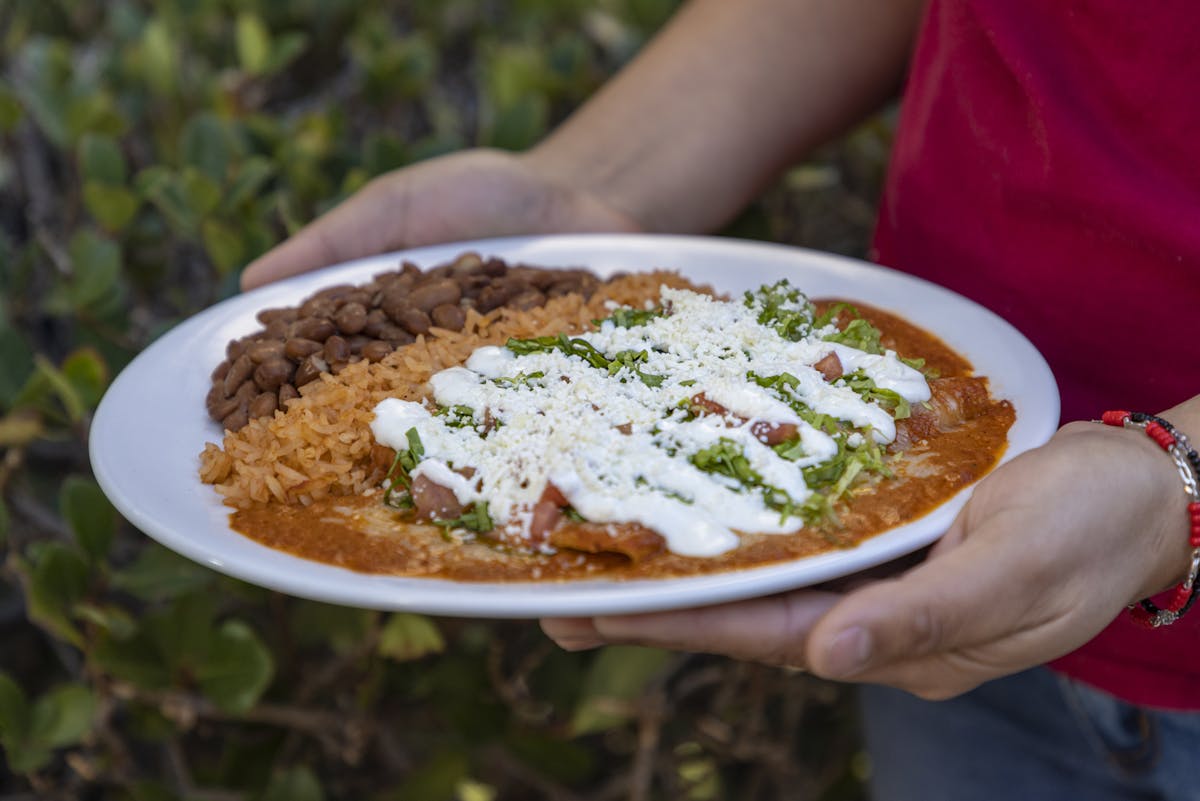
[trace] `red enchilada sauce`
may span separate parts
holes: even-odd
[[[986,396],[982,380],[970,378],[971,365],[933,335],[887,312],[854,303],[861,315],[883,332],[882,345],[910,358],[923,358],[937,399],[939,384],[951,398],[941,417],[926,409],[914,408],[913,418],[897,427],[910,444],[890,466],[896,476],[858,486],[836,508],[837,522],[823,527],[804,527],[793,534],[742,534],[740,547],[713,557],[686,557],[668,551],[657,533],[636,524],[600,524],[563,521],[550,541],[573,543],[550,554],[528,554],[446,532],[439,526],[409,522],[410,515],[383,504],[381,491],[362,496],[325,498],[306,506],[266,505],[231,513],[232,528],[265,545],[309,559],[361,572],[472,581],[566,580],[593,577],[618,578],[653,578],[702,574],[769,564],[854,545],[875,534],[924,515],[990,470],[1002,454],[1015,415],[1010,403]],[[610,537],[622,553],[609,551],[604,538]]]

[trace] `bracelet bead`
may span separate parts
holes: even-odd
[[[1189,610],[1200,592],[1200,490],[1200,455],[1191,445],[1187,437],[1169,422],[1159,417],[1143,413],[1114,410],[1102,413],[1101,422],[1109,426],[1141,429],[1175,461],[1189,501],[1187,507],[1189,518],[1189,544],[1192,549],[1189,569],[1185,580],[1174,588],[1164,606],[1160,607],[1149,599],[1143,599],[1128,608],[1134,623],[1150,629],[1173,623]]]

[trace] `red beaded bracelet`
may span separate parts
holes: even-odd
[[[1161,608],[1147,598],[1129,606],[1130,614],[1138,624],[1150,628],[1171,624],[1180,618],[1195,602],[1200,586],[1200,489],[1200,457],[1185,435],[1164,419],[1148,414],[1124,411],[1109,411],[1102,415],[1101,422],[1111,426],[1141,429],[1171,456],[1175,462],[1189,500],[1190,531],[1189,542],[1192,548],[1190,567],[1185,580],[1175,587],[1165,605]]]

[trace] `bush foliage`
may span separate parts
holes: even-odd
[[[117,515],[90,475],[86,447],[89,419],[112,376],[152,339],[175,323],[234,291],[240,267],[379,173],[472,144],[517,149],[530,145],[626,61],[673,10],[676,0],[109,0],[8,0],[0,5],[0,670],[0,798],[246,801],[572,799],[858,798],[856,744],[844,691],[799,675],[723,660],[629,647],[573,655],[556,650],[532,624],[443,619],[342,608],[281,596],[210,572],[152,544]],[[861,254],[886,145],[886,124],[877,122],[794,170],[735,225],[734,232]]]

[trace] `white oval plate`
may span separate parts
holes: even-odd
[[[868,263],[785,246],[717,238],[640,235],[568,235],[496,239],[431,247],[363,259],[284,281],[224,301],[185,321],[147,348],[113,382],[95,414],[90,435],[90,458],[100,486],[128,521],[167,547],[202,564],[257,585],[316,600],[361,607],[459,616],[514,618],[628,613],[704,605],[774,593],[861,571],[923,547],[942,535],[969,494],[969,488],[923,517],[869,539],[856,547],[785,563],[711,575],[653,580],[588,580],[554,583],[476,583],[362,574],[272,550],[231,530],[218,495],[198,479],[198,455],[207,441],[219,442],[223,433],[203,409],[211,369],[222,360],[226,343],[259,327],[254,315],[262,308],[292,304],[320,288],[342,282],[362,282],[406,259],[428,268],[468,250],[544,266],[585,266],[600,274],[667,268],[732,295],[785,277],[809,295],[846,297],[891,310],[937,334],[990,378],[993,394],[1011,400],[1017,412],[1004,460],[1044,443],[1056,429],[1060,410],[1056,384],[1043,358],[1015,328],[983,307],[936,285]]]

